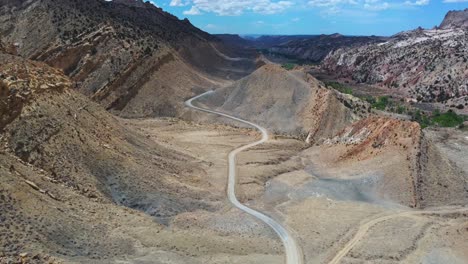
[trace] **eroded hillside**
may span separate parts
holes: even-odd
[[[45,62],[50,65],[61,69],[71,78],[74,87],[86,95],[101,103],[107,109],[125,116],[177,116],[183,106],[179,103],[184,99],[202,90],[217,86],[226,79],[236,79],[255,69],[255,63],[250,59],[237,60],[221,53],[227,51],[218,39],[192,26],[188,20],[180,20],[152,4],[141,1],[119,1],[89,0],[81,1],[33,0],[23,1],[1,0],[0,5],[0,31],[3,35],[3,40],[15,46],[18,54],[24,57]]]
[[[185,231],[187,227],[179,228],[170,224],[177,216],[199,211],[204,212],[207,217],[217,217],[219,211],[226,207],[222,188],[213,182],[224,182],[224,175],[205,177],[213,163],[180,147],[176,149],[159,135],[152,136],[140,129],[129,126],[127,121],[116,118],[85,96],[73,90],[72,82],[63,72],[40,62],[34,62],[3,53],[0,57],[0,110],[2,115],[0,145],[0,208],[2,212],[0,224],[0,264],[15,261],[31,263],[87,263],[95,261],[104,263],[130,259],[149,258],[171,259],[176,263],[208,263],[202,259],[210,255],[224,254],[222,258],[229,259],[234,255],[246,255],[251,250],[273,260],[277,258],[278,244],[265,228],[253,235],[249,231],[244,235],[231,231],[218,230],[212,226],[199,227],[195,230]],[[252,219],[247,225],[256,225]],[[227,136],[233,132],[226,129]],[[250,244],[248,248],[238,246]]]
[[[368,108],[365,103],[353,103],[351,98],[328,89],[320,82],[300,69],[288,71],[275,64],[267,64],[250,75],[229,86],[217,90],[212,94],[205,97],[200,101],[211,107],[216,107],[221,110],[266,126],[276,132],[307,138],[312,141],[331,136],[339,131],[346,125],[359,118],[368,114]]]
[[[394,36],[385,43],[367,45],[355,48],[343,48],[329,54],[322,64],[324,69],[341,77],[349,78],[357,82],[382,86],[388,89],[389,93],[415,101],[422,102],[440,102],[453,107],[461,105],[459,109],[468,105],[466,97],[468,93],[468,43],[468,32],[466,28],[452,27],[445,27],[441,29],[433,29],[429,30],[419,29],[398,34]]]
[[[348,36],[344,36],[340,34],[333,34],[331,35],[322,35],[305,39],[292,40],[272,47],[268,50],[272,52],[305,61],[319,63],[332,51],[345,47],[356,47],[370,44],[383,42],[385,38],[377,37],[374,36],[370,37]]]

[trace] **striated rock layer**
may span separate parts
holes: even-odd
[[[50,65],[61,69],[71,78],[74,87],[86,95],[101,103],[107,109],[124,116],[175,116],[180,113],[184,99],[209,88],[218,86],[224,79],[238,79],[256,68],[255,63],[250,59],[236,60],[222,53],[227,51],[218,39],[196,28],[187,20],[180,20],[148,2],[139,1],[118,1],[90,0],[79,1],[65,0],[16,1],[10,0],[0,0],[0,31],[4,41],[15,46],[18,54],[24,57],[45,62]]]

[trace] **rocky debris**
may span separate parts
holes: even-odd
[[[418,29],[413,31],[404,32],[391,37],[387,42],[352,48],[344,48],[331,52],[323,61],[322,68],[331,73],[337,74],[338,77],[349,78],[359,83],[378,85],[389,89],[392,94],[411,100],[419,102],[437,102],[446,103],[454,100],[458,102],[460,98],[466,97],[468,93],[468,29],[436,29],[428,30]]]
[[[467,9],[458,11],[449,11],[440,25],[441,30],[442,29],[464,28],[468,29],[468,7]]]
[[[28,180],[25,180],[25,182],[35,190],[39,191],[41,190],[35,183]]]
[[[372,112],[371,105],[367,102],[359,98],[349,94],[345,94],[337,91],[338,90],[333,89],[337,99],[345,106],[353,112],[356,117],[360,118],[364,118],[368,117],[371,113]]]
[[[4,46],[3,42],[0,41],[0,53],[7,53],[5,45]],[[1,40],[1,35],[0,38]]]
[[[43,63],[26,61],[20,59],[16,59],[12,56],[0,54],[0,60],[3,62],[0,66],[0,131],[10,122],[20,115],[23,107],[40,94],[58,92],[62,92],[66,87],[70,87],[71,84],[67,77],[65,77],[61,71],[47,66]]]
[[[347,127],[344,130],[334,137],[325,141],[324,144],[329,145],[342,144],[350,146],[345,154],[341,155],[341,159],[353,158],[362,159],[375,155],[381,150],[378,149],[386,148],[392,146],[404,149],[411,149],[411,146],[419,143],[420,127],[416,122],[402,121],[393,118],[373,116],[358,121]],[[406,138],[411,138],[411,141],[405,143]]]

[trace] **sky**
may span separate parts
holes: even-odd
[[[468,8],[468,0],[150,0],[158,6],[182,19],[187,17],[196,27],[213,34],[226,33],[243,35],[252,34],[286,35],[305,34],[327,34],[340,33],[346,35],[374,35],[389,36],[399,32],[419,27],[430,28],[440,24],[448,10],[460,10]]]

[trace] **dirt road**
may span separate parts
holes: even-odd
[[[286,260],[286,264],[302,264],[304,258],[302,253],[293,236],[289,233],[287,229],[270,217],[262,213],[252,209],[240,203],[237,198],[235,193],[236,181],[236,156],[241,152],[261,144],[268,140],[268,133],[266,129],[255,124],[227,114],[215,111],[194,106],[192,102],[197,99],[213,92],[214,91],[208,91],[185,102],[185,105],[196,110],[221,116],[246,124],[259,130],[262,134],[262,138],[258,141],[238,148],[229,153],[228,160],[229,165],[228,182],[228,198],[233,205],[243,211],[255,217],[270,226],[278,235],[281,239],[285,248]]]

